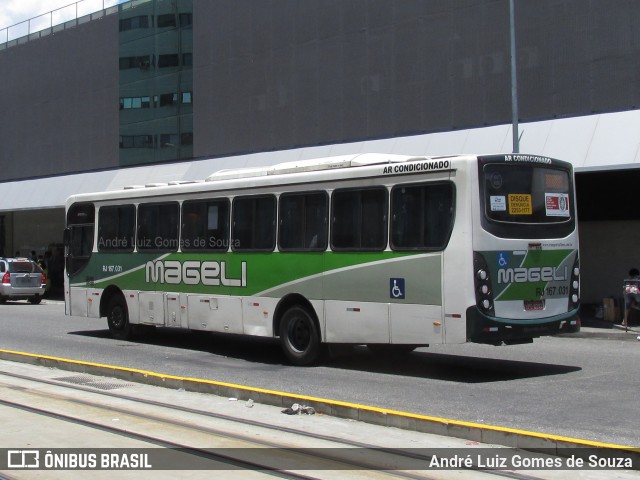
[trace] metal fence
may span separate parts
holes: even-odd
[[[0,29],[0,50],[17,45],[26,43],[90,21],[102,18],[108,15],[132,8],[151,0],[80,0],[73,3],[10,26]]]

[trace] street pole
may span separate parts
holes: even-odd
[[[512,109],[512,124],[513,146],[513,153],[519,153],[518,111],[517,78],[516,53],[515,24],[515,6],[514,4],[515,0],[509,0],[510,16],[510,33],[511,65],[511,87]]]

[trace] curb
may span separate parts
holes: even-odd
[[[623,326],[614,324],[611,328],[586,327],[582,327],[580,331],[576,333],[565,333],[554,335],[558,337],[573,338],[590,338],[616,340],[629,341],[638,341],[638,337],[640,336],[640,331],[633,327],[630,327],[627,332]]]
[[[640,461],[640,448],[598,442],[549,434],[422,415],[322,398],[300,395],[196,378],[181,377],[136,369],[0,349],[0,359],[8,361],[17,362],[101,376],[110,376],[118,379],[162,387],[235,398],[284,408],[289,407],[294,403],[302,403],[315,409],[318,413],[367,423],[444,436],[532,451],[554,452],[561,457],[573,454],[562,450],[574,448],[590,448],[605,449],[632,458],[634,462]]]

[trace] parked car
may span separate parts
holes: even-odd
[[[28,299],[31,304],[39,304],[46,289],[46,275],[37,263],[27,258],[0,258],[0,304],[9,300]]]

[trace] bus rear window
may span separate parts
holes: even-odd
[[[485,215],[491,221],[498,222],[524,224],[549,224],[566,223],[572,221],[574,208],[569,173],[565,170],[531,165],[513,164],[486,164],[483,170],[484,197]]]

